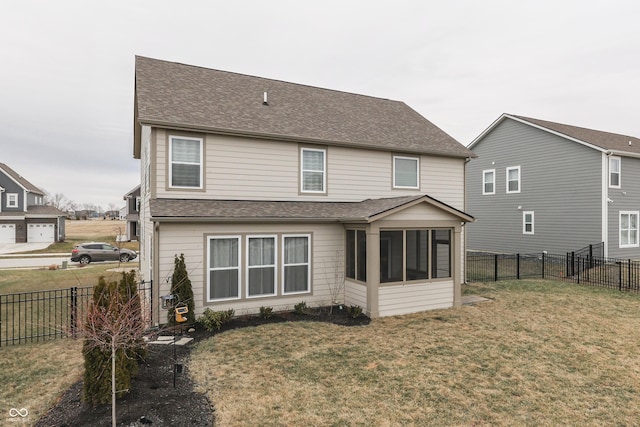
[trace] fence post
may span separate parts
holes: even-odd
[[[631,289],[631,281],[632,277],[631,270],[631,259],[628,259],[628,289]]]
[[[578,255],[577,261],[578,265],[577,272],[577,283],[580,284],[580,269],[581,271],[580,260],[582,258]],[[572,263],[572,265],[574,261],[572,256]],[[573,253],[572,254],[573,256]]]
[[[542,279],[545,279],[545,254],[543,251],[542,256]]]
[[[520,278],[520,253],[516,254],[516,271],[517,269],[516,275],[518,281]]]
[[[76,338],[77,316],[77,287],[73,287],[70,289],[71,297],[71,304],[70,323],[70,327],[73,338]]]
[[[619,267],[619,291],[622,291],[622,261],[620,261],[617,263]]]
[[[494,257],[494,281],[498,281],[498,254],[495,254]]]
[[[574,276],[575,274],[575,252],[572,251],[571,254],[571,276]]]

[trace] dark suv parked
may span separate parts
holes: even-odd
[[[136,258],[137,257],[137,253],[128,249],[121,248],[121,249],[109,244],[101,242],[90,242],[77,245],[73,248],[71,255],[71,261],[83,264],[88,264],[93,261],[116,261],[127,262]]]

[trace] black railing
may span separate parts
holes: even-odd
[[[555,279],[625,291],[640,293],[640,261],[577,255],[575,252],[561,255],[543,253],[539,254],[491,254],[475,252],[467,252],[466,273],[466,281],[471,282],[481,282],[530,278]]]
[[[93,293],[93,287],[74,287],[66,289],[28,292],[0,295],[0,346],[47,340],[63,337],[76,336],[79,321],[83,318],[90,303]],[[152,326],[152,282],[140,282],[138,287],[144,320],[148,326]]]

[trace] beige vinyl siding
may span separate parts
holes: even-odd
[[[206,191],[198,192],[167,188],[167,135],[174,132],[159,129],[155,134],[157,179],[156,183],[157,197],[184,198],[207,198],[245,200],[308,200],[331,201],[359,201],[369,198],[392,197],[425,193],[459,209],[464,208],[464,159],[420,156],[420,175],[421,189],[392,189],[392,152],[306,144],[303,147],[327,148],[327,194],[303,194],[299,193],[300,172],[299,167],[300,145],[295,143],[208,134],[205,138],[204,183]]]
[[[395,221],[452,221],[453,216],[447,212],[425,203],[421,203],[393,214],[391,218]]]
[[[304,301],[310,306],[327,306],[331,300],[328,283],[332,276],[337,254],[343,258],[344,230],[341,225],[289,224],[160,224],[161,246],[159,259],[160,271],[159,277],[160,285],[160,295],[168,294],[175,256],[183,253],[193,289],[196,309],[196,315],[200,315],[206,307],[216,310],[234,309],[237,314],[258,313],[261,306],[273,307],[274,311],[292,310],[295,304]],[[206,272],[207,236],[234,235],[241,235],[241,253],[243,258],[246,250],[246,235],[278,234],[277,285],[281,289],[282,275],[282,235],[299,234],[311,234],[311,293],[216,302],[206,302]],[[242,290],[246,290],[246,261],[241,262]],[[343,268],[343,259],[339,258],[339,269]],[[344,294],[337,298],[343,300]]]
[[[141,133],[141,182],[140,194],[141,200],[139,214],[139,237],[140,241],[139,256],[139,267],[141,278],[147,281],[152,280],[151,253],[152,249],[151,246],[153,230],[153,225],[150,221],[149,201],[151,196],[151,186],[153,181],[152,177],[147,175],[147,173],[152,174],[151,165],[151,151],[152,147],[151,143],[152,135],[151,128],[147,126],[142,126]]]
[[[380,286],[379,291],[379,314],[381,317],[394,315],[400,315],[430,310],[446,308],[452,307],[454,298],[453,291],[454,288],[451,280],[441,281],[428,283],[416,284]]]
[[[367,288],[366,284],[354,282],[346,279],[345,284],[345,297],[344,301],[347,306],[355,305],[360,306],[363,310],[367,311]]]

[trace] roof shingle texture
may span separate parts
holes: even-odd
[[[43,191],[38,188],[20,175],[4,163],[0,163],[0,168],[13,179],[26,189],[29,191],[39,195],[44,195]]]
[[[635,137],[618,134],[558,123],[514,115],[512,116],[573,138],[608,150],[613,150],[630,152],[635,153],[640,153],[640,139]],[[628,144],[631,140],[631,145]]]
[[[138,121],[142,124],[172,126],[214,132],[245,134],[272,138],[367,147],[378,149],[458,157],[474,156],[467,148],[402,102],[303,85],[137,56],[135,81]],[[268,105],[263,105],[263,93],[267,91]]]

